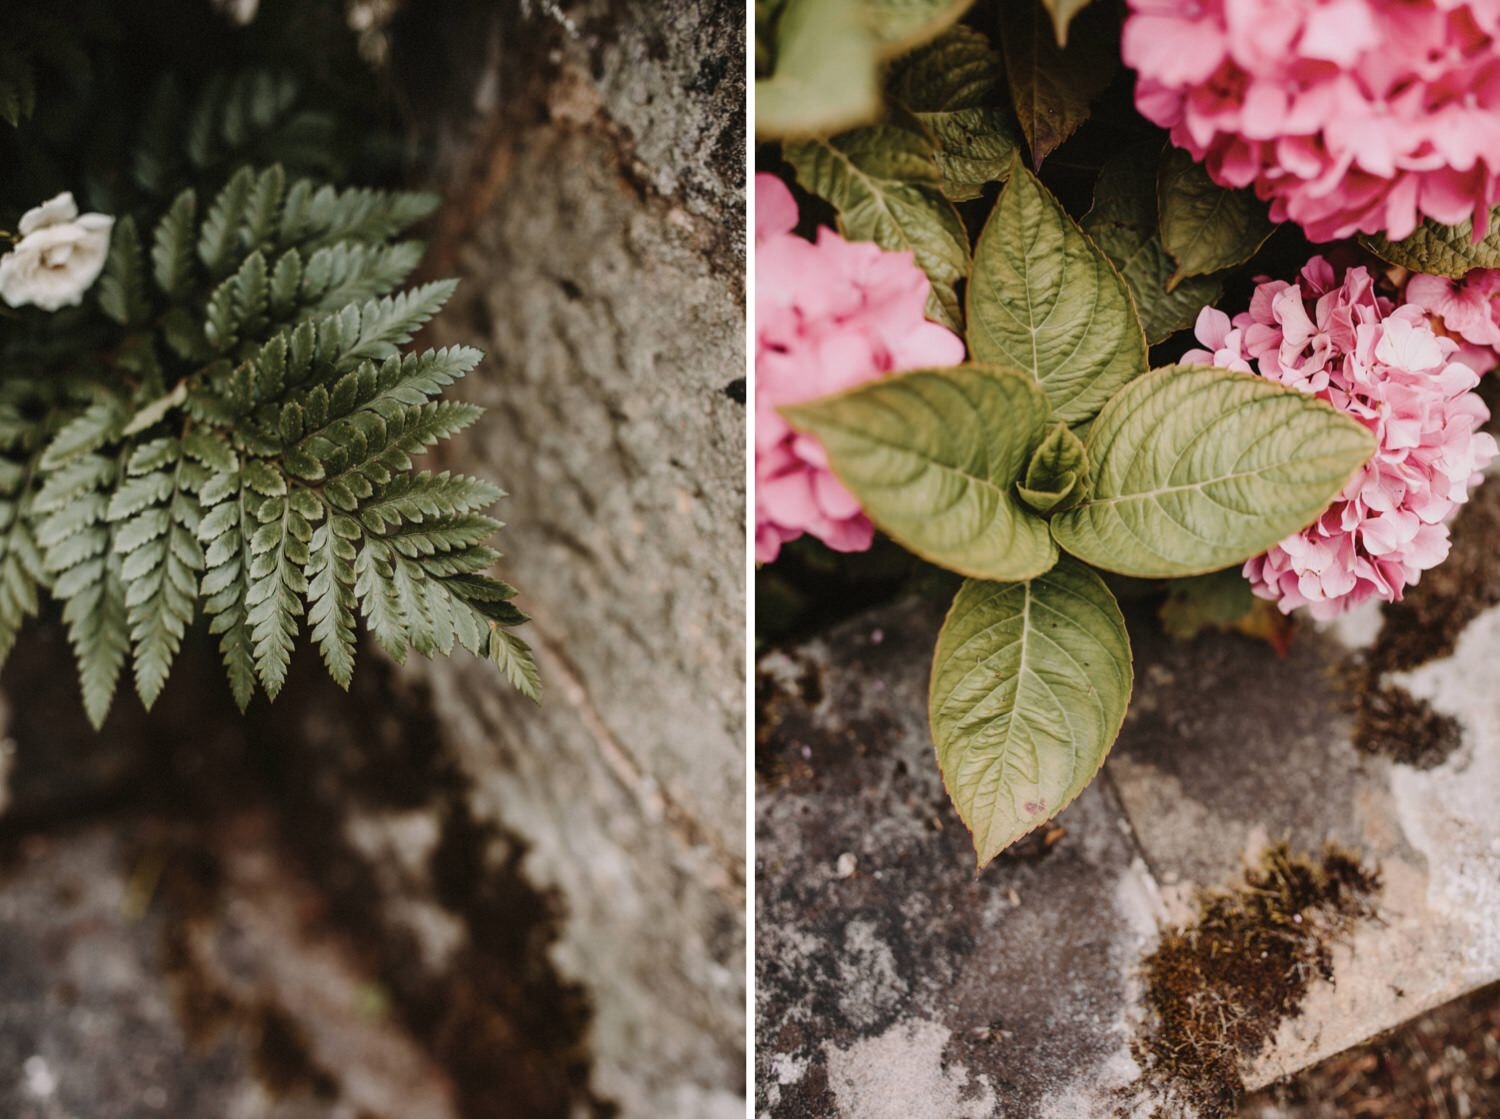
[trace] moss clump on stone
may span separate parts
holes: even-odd
[[[1177,1114],[1174,1105],[1206,1119],[1227,1119],[1235,1114],[1241,1092],[1240,1063],[1260,1052],[1284,1019],[1297,1015],[1309,986],[1317,979],[1332,980],[1332,945],[1347,934],[1358,919],[1372,915],[1371,897],[1380,887],[1378,872],[1364,868],[1354,856],[1330,846],[1316,862],[1280,844],[1270,849],[1233,889],[1202,892],[1198,898],[1198,919],[1191,925],[1166,931],[1142,968],[1150,1020],[1134,1048],[1137,1061],[1166,1102],[1160,1115]]]
[[[1368,660],[1356,657],[1346,665],[1340,675],[1347,697],[1342,705],[1354,718],[1352,741],[1361,752],[1379,756],[1419,769],[1430,769],[1440,764],[1463,743],[1458,722],[1398,685],[1381,682],[1379,674]]]

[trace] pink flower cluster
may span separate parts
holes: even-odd
[[[824,449],[815,438],[793,431],[775,409],[828,395],[903,369],[951,366],[964,360],[964,344],[953,332],[923,317],[930,284],[910,253],[887,252],[873,243],[849,242],[828,228],[819,229],[816,244],[793,234],[799,215],[790,190],[772,174],[756,176],[756,373],[755,404],[756,558],[763,563],[775,560],[782,544],[809,532],[837,551],[858,551],[870,547],[874,530],[853,495],[831,474]]]
[[[1500,3],[1495,0],[1128,0],[1132,11],[1123,30],[1123,57],[1139,74],[1135,102],[1145,117],[1170,130],[1172,141],[1203,162],[1216,182],[1233,188],[1253,185],[1276,221],[1295,220],[1313,241],[1337,240],[1362,231],[1404,238],[1424,215],[1449,225],[1472,217],[1481,232],[1500,191]]]
[[[1372,598],[1399,601],[1405,587],[1447,557],[1449,545],[1448,519],[1498,452],[1494,437],[1476,430],[1490,414],[1473,389],[1480,375],[1456,358],[1458,343],[1434,332],[1421,307],[1409,303],[1398,306],[1377,294],[1368,270],[1356,266],[1340,274],[1325,258],[1315,257],[1303,269],[1298,283],[1262,280],[1253,293],[1249,311],[1233,317],[1209,307],[1200,312],[1195,334],[1208,349],[1190,351],[1183,360],[1254,373],[1319,397],[1363,423],[1377,438],[1377,452],[1315,523],[1247,562],[1243,570],[1257,595],[1277,601],[1283,613],[1306,605],[1315,618],[1326,619]]]
[[[1426,310],[1437,331],[1453,338],[1459,344],[1458,359],[1468,364],[1478,373],[1486,373],[1500,365],[1500,270],[1477,269],[1458,279],[1415,273],[1406,278],[1402,298]]]

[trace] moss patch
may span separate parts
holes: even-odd
[[[1354,717],[1353,742],[1359,750],[1424,770],[1440,765],[1463,741],[1457,720],[1438,711],[1400,686],[1380,683],[1368,662],[1361,659],[1351,663],[1342,674],[1347,686],[1345,708]]]
[[[1383,682],[1387,673],[1407,671],[1452,653],[1458,637],[1473,619],[1487,609],[1500,603],[1500,552],[1493,544],[1500,536],[1500,484],[1492,480],[1480,486],[1453,524],[1451,553],[1444,563],[1425,573],[1400,602],[1386,607],[1383,628],[1371,648],[1349,662],[1342,672],[1347,698],[1346,707],[1355,717],[1354,743],[1359,750],[1422,768],[1438,765],[1461,743],[1457,723],[1401,689]]]
[[[1134,1047],[1135,1058],[1166,1103],[1207,1119],[1228,1119],[1235,1114],[1242,1089],[1239,1065],[1261,1051],[1284,1019],[1297,1015],[1309,986],[1317,979],[1332,980],[1332,945],[1349,932],[1356,921],[1373,913],[1370,900],[1379,887],[1378,873],[1365,868],[1352,856],[1330,846],[1317,861],[1294,853],[1284,844],[1273,847],[1234,889],[1201,892],[1194,924],[1165,932],[1156,950],[1145,960],[1143,977],[1150,1020]]]

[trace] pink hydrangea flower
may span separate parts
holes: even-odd
[[[1373,598],[1398,602],[1405,588],[1448,556],[1450,517],[1498,451],[1493,436],[1476,430],[1489,418],[1488,409],[1473,391],[1480,374],[1456,358],[1459,343],[1434,331],[1422,307],[1409,302],[1398,306],[1377,293],[1371,275],[1361,266],[1339,272],[1323,257],[1314,257],[1294,284],[1263,279],[1254,291],[1249,310],[1233,317],[1209,307],[1199,314],[1195,333],[1206,348],[1190,351],[1182,360],[1251,372],[1320,397],[1368,427],[1377,439],[1377,452],[1315,523],[1244,564],[1244,573],[1258,596],[1276,601],[1284,614],[1304,605],[1315,618],[1326,619]]]
[[[1475,269],[1460,279],[1420,274],[1411,274],[1404,285],[1403,298],[1427,312],[1440,332],[1452,336],[1459,345],[1458,357],[1481,374],[1500,366],[1500,269]]]
[[[1132,0],[1121,43],[1125,62],[1138,71],[1137,106],[1148,119],[1171,130],[1172,141],[1192,153],[1222,186],[1254,188],[1269,203],[1272,220],[1297,222],[1314,242],[1336,240],[1361,232],[1407,237],[1424,215],[1449,225],[1472,217],[1480,236],[1500,191],[1500,9],[1494,0]]]
[[[830,229],[820,228],[815,244],[793,234],[799,215],[790,190],[772,174],[756,176],[756,382],[755,395],[756,561],[774,561],[782,544],[809,532],[837,551],[858,551],[870,547],[874,531],[855,498],[829,470],[825,451],[815,438],[793,431],[776,410],[779,406],[816,399],[901,370],[955,365],[964,359],[964,345],[955,333],[923,317],[930,284],[910,253],[889,252],[870,242],[849,242]]]

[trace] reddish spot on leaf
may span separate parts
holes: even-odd
[[[1042,803],[1028,801],[1024,803],[1024,807],[1027,812],[1032,815],[1037,815],[1043,812],[1046,804]]]

